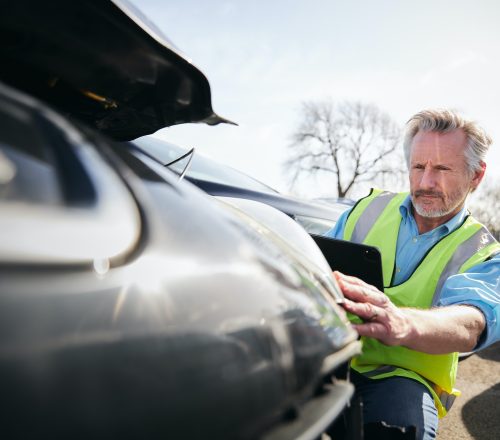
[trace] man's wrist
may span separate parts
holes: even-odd
[[[402,308],[400,309],[403,314],[405,322],[405,333],[402,334],[401,341],[400,345],[404,346],[408,348],[413,348],[418,345],[418,341],[423,337],[418,324],[419,321],[418,316],[418,310],[413,309],[409,308]]]

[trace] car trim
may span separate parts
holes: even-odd
[[[348,382],[344,381],[336,381],[335,383],[324,387],[323,393],[311,399],[303,406],[299,410],[298,417],[293,420],[285,422],[261,438],[264,440],[286,440],[290,439],[301,440],[316,440],[342,412],[350,400],[354,393],[354,386]]]

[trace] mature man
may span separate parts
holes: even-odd
[[[402,427],[416,426],[418,438],[435,439],[438,418],[445,415],[458,391],[453,388],[456,376],[458,353],[481,349],[500,339],[500,245],[483,226],[470,216],[465,207],[466,198],[481,182],[486,169],[485,156],[492,141],[480,127],[449,110],[425,110],[408,120],[404,146],[409,171],[410,195],[374,191],[341,217],[335,228],[326,235],[377,246],[382,253],[385,294],[356,278],[334,273],[346,298],[345,309],[358,317],[356,327],[363,340],[363,353],[351,363],[352,380],[364,402],[364,423],[382,422]]]

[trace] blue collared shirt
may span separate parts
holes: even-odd
[[[484,348],[500,339],[500,253],[491,259],[473,267],[464,273],[453,275],[446,280],[441,291],[437,306],[444,306],[462,304],[475,306],[482,311],[486,319],[486,330],[475,350]],[[442,238],[460,226],[463,222],[467,214],[465,207],[445,224],[423,234],[419,234],[416,222],[412,213],[410,195],[401,204],[399,208],[402,218],[399,230],[396,251],[396,271],[393,284],[399,284],[407,280],[430,248]],[[333,229],[324,234],[334,238],[342,238],[349,210],[343,213]]]

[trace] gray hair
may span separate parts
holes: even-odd
[[[468,170],[472,173],[481,169],[481,164],[485,162],[485,156],[492,142],[491,137],[475,122],[464,118],[454,111],[445,109],[430,109],[419,112],[410,118],[406,125],[404,140],[404,151],[407,164],[409,167],[410,159],[411,145],[414,137],[420,131],[425,131],[445,133],[458,129],[462,129],[467,137],[467,145],[464,153]]]

